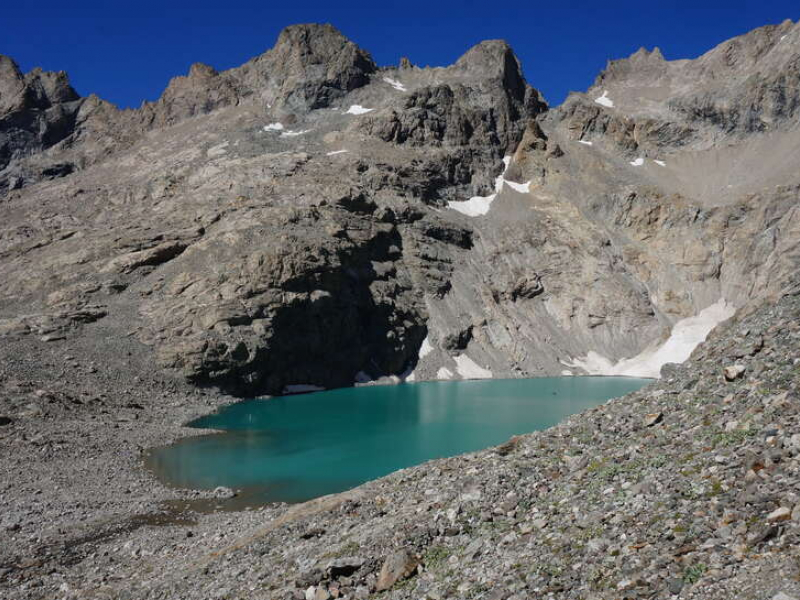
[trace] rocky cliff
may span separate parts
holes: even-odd
[[[655,351],[675,324],[713,306],[747,311],[781,293],[798,262],[798,104],[800,100],[800,26],[787,22],[734,38],[695,60],[666,61],[656,48],[610,63],[591,88],[552,110],[524,79],[519,62],[504,41],[483,41],[447,68],[383,67],[331,26],[295,25],[281,33],[275,47],[241,67],[220,73],[199,63],[172,81],[159,100],[124,112],[95,97],[79,98],[63,73],[21,73],[10,58],[0,60],[0,276],[0,335],[9,341],[30,336],[51,344],[101,333],[148,346],[154,367],[201,386],[214,385],[241,395],[280,393],[294,385],[343,386],[385,377],[426,379],[541,375],[590,371],[623,359]]]
[[[290,26],[269,52],[225,73],[200,64],[171,82],[161,99],[135,110],[120,110],[97,97],[79,98],[63,73],[21,72],[10,58],[0,57],[0,537],[0,597],[26,600],[96,598],[484,598],[645,598],[789,600],[800,597],[800,505],[798,220],[800,136],[797,125],[800,25],[788,22],[729,40],[696,60],[666,61],[656,49],[611,63],[590,89],[551,109],[524,79],[518,61],[505,42],[484,41],[448,68],[382,67],[330,26]],[[686,356],[713,326],[726,319],[683,365],[664,366],[661,381],[538,433],[517,437],[497,448],[418,465],[344,493],[297,506],[275,505],[235,513],[207,511],[210,493],[165,488],[141,468],[145,450],[191,433],[179,424],[237,398],[229,395],[293,392],[296,385],[343,386],[374,381],[636,371]]]

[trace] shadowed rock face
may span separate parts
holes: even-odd
[[[0,55],[0,174],[16,159],[21,159],[49,148],[67,138],[74,131],[76,115],[80,106],[79,96],[69,84],[67,76],[64,72],[45,72],[37,68],[24,76],[11,58]],[[24,183],[19,177],[15,177],[12,168],[11,173],[0,176],[0,194],[9,188],[21,187]],[[64,169],[51,169],[41,175],[45,179],[59,176]]]
[[[146,343],[155,367],[203,386],[214,385],[241,395],[279,393],[289,385],[343,386],[365,376],[466,377],[464,357],[497,376],[558,375],[572,359],[593,350],[612,360],[633,355],[664,338],[673,323],[723,298],[745,311],[780,293],[798,263],[799,138],[796,126],[800,29],[789,21],[729,41],[694,61],[666,61],[657,49],[610,63],[591,89],[551,111],[525,78],[509,45],[494,39],[474,46],[449,68],[377,67],[368,55],[330,25],[296,25],[283,30],[273,48],[236,69],[220,72],[200,63],[172,81],[158,101],[124,112],[96,97],[79,98],[63,73],[21,72],[9,58],[0,58],[0,334],[9,342],[34,337],[69,344],[73,336],[117,335],[120,345]],[[466,217],[458,203],[474,197],[487,204],[483,215]]]

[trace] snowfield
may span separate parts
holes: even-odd
[[[503,173],[495,179],[495,193],[485,197],[477,196],[473,197],[465,201],[452,201],[448,202],[448,207],[468,216],[476,217],[487,214],[493,201],[502,190],[504,184],[508,184],[510,188],[520,193],[528,193],[530,190],[530,181],[523,184],[508,181],[504,179],[504,175],[510,165],[512,157],[508,156],[503,158],[504,168]]]
[[[623,376],[653,378],[659,378],[661,367],[668,363],[681,363],[688,359],[694,349],[704,340],[715,326],[733,316],[735,308],[724,300],[720,300],[702,310],[695,316],[680,320],[674,325],[669,338],[662,344],[651,347],[634,357],[621,360],[615,364],[598,353],[590,351],[585,358],[563,363],[568,367],[579,368],[592,375]]]
[[[457,365],[457,370],[463,379],[488,379],[493,377],[492,371],[479,366],[470,358],[465,354],[463,354],[458,356],[454,359]]]
[[[365,114],[374,110],[375,109],[366,108],[360,105],[351,105],[345,113],[346,114],[358,115]]]
[[[403,92],[407,91],[407,88],[403,84],[396,80],[385,76],[382,80],[397,90]]]
[[[603,94],[599,97],[595,99],[595,102],[601,105],[609,108],[614,107],[614,103],[608,96],[608,91],[604,90]]]

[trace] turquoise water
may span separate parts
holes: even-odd
[[[433,459],[487,448],[507,441],[511,436],[551,427],[566,417],[642,387],[651,380],[616,377],[561,377],[551,378],[420,383],[340,389],[309,394],[240,402],[189,424],[194,427],[220,429],[225,432],[189,438],[151,452],[146,464],[165,482],[182,487],[210,489],[220,486],[234,488],[251,503],[304,501],[322,495],[342,491],[397,470]]]

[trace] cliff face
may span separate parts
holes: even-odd
[[[220,73],[201,64],[171,82],[160,100],[123,112],[95,97],[79,98],[62,73],[21,73],[12,60],[0,58],[0,278],[0,335],[10,342],[32,336],[59,343],[77,336],[111,335],[150,347],[153,366],[201,385],[216,385],[238,394],[279,393],[290,385],[340,386],[390,375],[420,379],[579,373],[589,351],[612,361],[637,354],[664,339],[674,323],[722,300],[745,312],[780,293],[798,264],[798,146],[800,26],[789,22],[735,38],[693,61],[666,61],[657,50],[610,63],[591,89],[550,111],[538,92],[526,83],[513,51],[502,41],[482,42],[448,68],[377,67],[370,56],[330,26],[303,25],[286,28],[273,48],[239,68]]]

